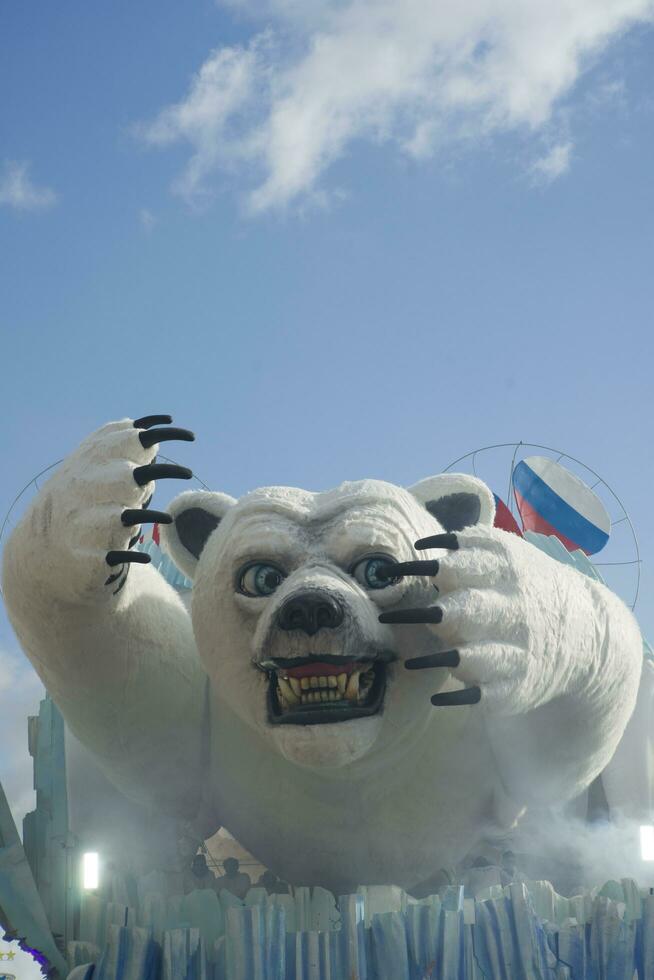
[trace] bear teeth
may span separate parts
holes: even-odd
[[[278,693],[282,700],[288,704],[291,705],[300,703],[300,699],[296,694],[289,681],[291,679],[279,677],[278,680]]]
[[[354,670],[349,676],[344,672],[338,675],[304,677],[299,680],[293,677],[277,675],[277,695],[283,707],[288,708],[298,705],[328,703],[345,700],[354,703],[359,703],[368,693],[374,681],[374,669],[369,667],[365,670]]]
[[[301,686],[299,681],[295,678],[289,677],[288,680],[293,692],[297,698],[301,698]]]

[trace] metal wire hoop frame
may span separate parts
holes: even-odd
[[[517,456],[523,446],[526,449],[540,449],[558,456],[556,462],[566,458],[581,467],[597,479],[592,488],[600,484],[607,490],[618,505],[622,513],[622,517],[618,521],[611,520],[611,528],[626,521],[630,530],[636,556],[635,560],[624,562],[603,562],[592,563],[598,566],[619,565],[635,565],[637,572],[635,591],[631,607],[632,611],[635,609],[639,595],[641,576],[641,566],[642,562],[637,534],[627,511],[619,496],[613,489],[597,472],[577,458],[552,447],[520,441],[489,445],[474,450],[459,457],[448,465],[442,472],[447,473],[460,463],[472,458],[474,467],[478,454],[495,449],[514,449],[511,463],[509,479],[508,505],[512,508],[511,494],[512,480]]]
[[[445,467],[442,472],[449,472],[455,466],[472,457],[474,470],[477,454],[495,449],[514,448],[510,471],[508,500],[511,507],[511,496],[510,492],[517,455],[521,447],[540,449],[557,455],[557,460],[568,459],[580,466],[596,478],[595,486],[601,483],[608,491],[621,509],[623,516],[619,521],[611,521],[611,527],[626,521],[630,530],[636,554],[636,560],[628,562],[606,563],[594,563],[599,566],[606,565],[627,565],[636,564],[637,576],[635,592],[631,607],[633,612],[638,601],[641,576],[641,560],[638,540],[635,529],[627,511],[619,496],[612,488],[597,472],[577,458],[552,447],[521,441],[488,445],[469,452],[459,457]],[[13,511],[25,493],[34,485],[38,490],[38,480],[65,460],[59,459],[43,469],[30,480],[15,496],[6,513],[0,528],[0,545]],[[194,474],[194,478],[206,491],[211,490],[203,480]],[[177,463],[173,459],[162,454],[158,454],[157,458],[172,463]],[[0,587],[0,595],[4,594]]]

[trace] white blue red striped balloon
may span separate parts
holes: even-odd
[[[513,474],[513,487],[516,501],[525,530],[556,536],[569,551],[581,550],[588,555],[596,554],[604,547],[609,539],[611,527],[610,518],[600,498],[579,478],[559,463],[545,457],[533,456],[521,461],[515,468]]]

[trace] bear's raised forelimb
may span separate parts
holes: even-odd
[[[2,582],[9,616],[25,651],[72,730],[93,752],[112,780],[129,795],[183,811],[179,816],[194,816],[201,779],[199,771],[205,677],[196,656],[190,617],[180,598],[148,562],[150,557],[131,550],[139,535],[139,524],[168,519],[167,515],[147,509],[157,478],[191,476],[188,469],[153,463],[159,440],[194,438],[187,430],[151,427],[171,421],[169,416],[153,416],[135,421],[128,419],[106,425],[87,438],[43,487],[6,544]]]
[[[465,686],[461,691],[444,692],[431,697],[437,707],[479,702],[505,790],[519,803],[554,804],[574,796],[586,788],[609,761],[618,744],[635,705],[642,662],[642,642],[636,622],[622,602],[604,586],[557,562],[519,537],[494,528],[478,526],[455,535],[439,535],[416,542],[416,550],[448,549],[432,571],[424,567],[439,591],[437,603],[426,608],[385,612],[379,617],[384,623],[427,623],[446,650],[406,661],[409,670],[446,666]]]

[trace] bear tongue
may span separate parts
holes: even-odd
[[[349,675],[353,672],[355,665],[353,661],[345,661],[341,664],[329,664],[318,660],[297,667],[285,669],[283,673],[289,676],[300,679],[304,677],[318,676],[336,676],[342,673]]]

